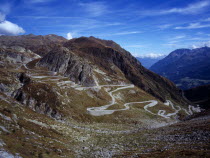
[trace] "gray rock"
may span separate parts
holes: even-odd
[[[88,62],[76,55],[71,51],[68,49],[64,47],[57,47],[54,49],[42,58],[37,64],[37,66],[44,67],[51,71],[57,72],[69,78],[73,81],[79,84],[86,86],[90,86],[97,85],[92,77],[93,76],[92,67]]]
[[[21,88],[17,90],[13,93],[13,97],[22,104],[28,107],[34,111],[38,112],[36,113],[44,114],[48,116],[59,120],[60,118],[61,120],[62,116],[56,109],[51,107],[48,103],[40,101],[41,100],[38,100],[29,94],[24,91],[24,88]]]

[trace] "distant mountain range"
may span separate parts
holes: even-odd
[[[149,69],[149,68],[160,60],[164,58],[165,57],[167,56],[165,55],[163,55],[159,57],[136,57],[141,63],[144,67]]]
[[[201,47],[203,48],[191,49],[179,49],[172,52],[166,57],[163,59],[154,64],[150,69],[151,70],[169,79],[175,83],[176,85],[182,89],[187,89],[195,87],[202,85],[210,84],[210,48],[208,47]]]

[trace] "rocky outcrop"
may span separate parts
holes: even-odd
[[[20,73],[11,71],[9,71],[5,68],[0,68],[0,92],[1,92],[9,96],[11,96],[11,95],[15,90],[19,89],[22,85],[19,79],[19,77]]]
[[[0,79],[0,92],[6,94],[7,96],[11,96],[23,105],[28,107],[33,110],[41,114],[45,114],[49,116],[57,119],[61,119],[61,114],[57,111],[57,106],[61,105],[61,104],[57,98],[57,96],[55,92],[45,85],[37,83],[32,82],[30,77],[26,75],[27,74],[23,72],[17,73],[19,72],[10,72],[8,71],[6,72],[0,69],[1,78]]]
[[[57,119],[61,119],[62,115],[60,114],[58,109],[57,109],[61,104],[55,92],[46,85],[37,83],[30,83],[28,77],[25,76],[25,79],[22,78],[24,78],[22,74],[22,77],[19,79],[23,79],[22,81],[26,83],[19,89],[13,92],[12,96],[19,102],[25,106],[28,107],[34,111],[38,112],[36,113],[44,114],[50,117]]]
[[[57,72],[69,78],[73,81],[79,84],[87,86],[91,86],[95,85],[95,82],[93,78],[92,69],[91,65],[90,65],[85,59],[81,58],[68,49],[64,47],[59,47],[61,46],[57,47],[56,47],[41,59],[37,64],[37,66],[42,67],[44,67],[51,71]]]
[[[0,65],[2,65],[2,67],[5,67],[5,65],[9,66],[16,67],[20,65],[25,64],[35,59],[40,58],[40,56],[22,47],[17,46],[9,47],[3,46],[1,47],[0,48],[0,61],[1,61]]]
[[[159,99],[163,101],[167,99],[171,98],[179,103],[186,103],[185,99],[182,97],[181,92],[173,83],[165,78],[158,75],[144,68],[139,61],[135,58],[127,51],[122,48],[117,44],[112,41],[106,41],[91,37],[90,38],[82,37],[77,39],[73,39],[65,43],[64,46],[72,50],[76,54],[77,54],[81,57],[86,59],[93,63],[110,74],[116,74],[116,72],[112,69],[112,65],[117,66],[123,73],[127,79],[135,85]]]

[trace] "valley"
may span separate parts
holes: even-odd
[[[81,38],[60,42],[61,46],[51,43],[49,50],[38,55],[34,55],[34,51],[40,50],[41,45],[33,45],[33,51],[29,51],[30,46],[25,48],[6,46],[1,46],[0,53],[1,62],[0,67],[0,152],[1,156],[22,158],[35,157],[53,158],[62,157],[163,157],[170,153],[171,157],[188,157],[193,155],[198,156],[209,157],[209,146],[210,134],[209,121],[209,112],[190,102],[183,97],[181,91],[170,81],[146,69],[128,52],[112,41],[101,40],[93,37],[83,37]],[[31,38],[41,41],[47,37],[39,37],[28,35],[27,40]],[[18,37],[24,41],[26,37]],[[17,46],[19,42],[15,39]],[[54,41],[57,36],[53,36]]]

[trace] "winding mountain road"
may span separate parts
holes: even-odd
[[[181,107],[179,106],[177,106],[177,109],[175,108],[173,103],[169,100],[166,100],[166,103],[165,101],[164,105],[169,106],[171,106],[174,111],[175,109],[175,112],[173,113],[168,113],[167,115],[165,110],[159,110],[157,114],[149,110],[149,108],[156,106],[158,103],[158,101],[154,100],[145,101],[139,102],[133,102],[125,103],[124,106],[126,108],[121,109],[107,110],[109,107],[117,103],[115,98],[113,94],[113,93],[118,91],[121,90],[125,89],[134,88],[134,85],[132,84],[128,85],[107,85],[95,86],[95,88],[107,87],[114,87],[119,86],[121,87],[109,92],[107,90],[107,92],[110,96],[112,99],[111,103],[109,104],[98,107],[93,107],[87,108],[87,110],[90,115],[97,116],[101,116],[105,115],[112,114],[117,111],[121,111],[130,109],[130,105],[144,103],[150,103],[144,106],[144,110],[154,115],[158,115],[165,118],[169,118],[172,116],[176,115],[181,109]],[[79,87],[81,91],[82,88],[85,89],[93,88],[94,87]]]
[[[159,101],[153,100],[137,102],[133,102],[125,103],[123,106],[126,108],[119,109],[107,110],[108,108],[117,103],[116,100],[115,96],[112,94],[114,93],[124,89],[127,89],[134,88],[134,85],[132,84],[116,85],[99,85],[97,81],[97,83],[96,86],[88,87],[83,87],[80,85],[75,84],[75,83],[72,85],[73,81],[62,81],[58,82],[59,79],[66,79],[66,77],[64,77],[56,75],[57,73],[51,71],[47,71],[48,75],[44,74],[45,75],[31,75],[29,76],[35,79],[42,79],[47,78],[48,81],[56,81],[59,83],[57,84],[61,86],[64,84],[71,84],[72,86],[71,87],[76,89],[77,90],[97,89],[101,89],[103,87],[120,87],[108,92],[106,89],[106,91],[110,96],[112,100],[111,101],[109,104],[98,107],[93,107],[87,108],[87,111],[90,115],[95,116],[100,116],[112,114],[117,111],[121,111],[128,110],[130,109],[130,105],[147,103],[149,103],[144,106],[144,110],[149,113],[153,115],[158,115],[164,118],[169,118],[178,114],[180,110],[184,110],[187,115],[192,115],[194,111],[195,112],[200,112],[201,110],[199,106],[195,107],[190,105],[188,106],[188,110],[180,107],[181,106],[175,106],[170,100],[166,100],[166,101],[164,104],[164,105],[169,107],[170,105],[174,112],[172,113],[167,113],[166,110],[160,110],[156,113],[155,113],[148,109],[151,108],[157,105]],[[30,70],[26,65],[27,64],[23,64],[24,68]]]

